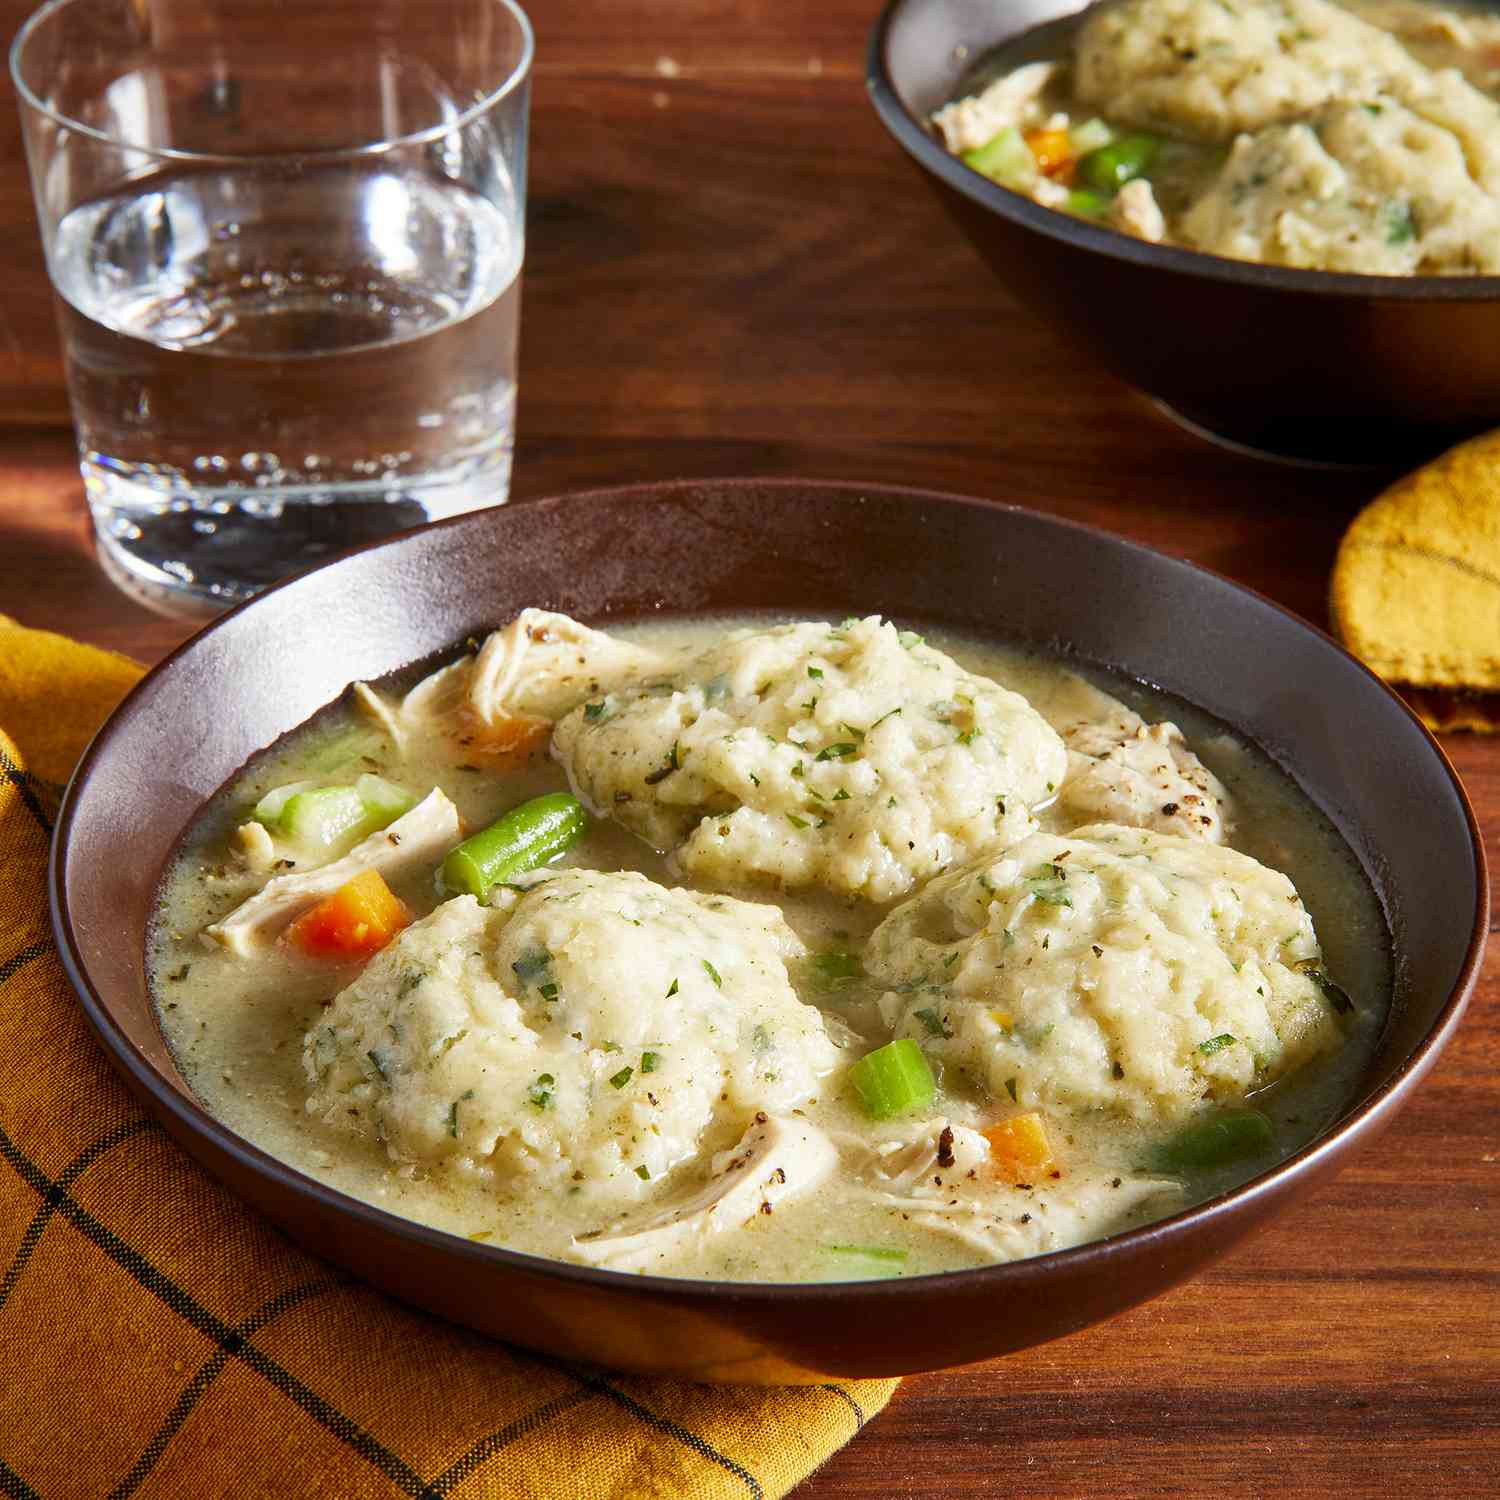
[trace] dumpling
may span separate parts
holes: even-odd
[[[1227,142],[1239,133],[1290,119],[1336,99],[1357,99],[1388,91],[1398,81],[1425,78],[1427,73],[1393,36],[1328,0],[1237,0],[1232,6],[1217,0],[1126,0],[1091,11],[1077,38],[1075,83],[1078,99],[1116,123]]]
[[[552,743],[581,797],[671,855],[679,869],[715,885],[764,881],[787,887],[815,886],[880,902],[897,899],[919,882],[990,847],[1023,838],[1034,826],[1029,809],[1052,797],[1066,770],[1067,755],[1057,734],[1021,696],[964,670],[918,637],[872,617],[838,626],[810,623],[735,632],[667,680],[626,687],[579,706],[559,723]]]
[[[1234,1100],[1342,1043],[1338,1011],[1350,1002],[1325,976],[1311,919],[1287,877],[1236,851],[1195,840],[1108,824],[1083,827],[1067,837],[1038,833],[1005,851],[944,875],[890,914],[873,934],[865,959],[867,971],[886,991],[880,1009],[895,1033],[917,1039],[935,1059],[968,1075],[997,1098],[1040,1109],[1114,1109],[1145,1123],[1185,1117],[1202,1102]]]
[[[610,1210],[643,1201],[676,1166],[733,1137],[757,1111],[781,1111],[809,1101],[840,1057],[817,1011],[796,999],[785,966],[804,950],[775,908],[661,887],[639,874],[565,870],[520,893],[506,889],[492,908],[459,896],[409,928],[340,993],[304,1040],[310,1110],[331,1124],[380,1141],[394,1162],[417,1169],[447,1168],[498,1186],[567,1186]]]

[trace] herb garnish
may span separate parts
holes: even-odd
[[[913,1012],[914,1016],[921,1021],[927,1033],[935,1037],[951,1037],[952,1033],[946,1028],[943,1020],[939,1015],[936,1009],[931,1007],[918,1008]]]
[[[702,966],[712,981],[716,988],[722,988],[722,980],[720,975],[711,962],[706,959],[701,959]]]
[[[524,984],[530,984],[537,980],[546,972],[552,961],[552,956],[548,950],[543,948],[526,951],[511,966],[513,971]]]
[[[1223,1033],[1208,1039],[1198,1045],[1197,1050],[1204,1055],[1211,1055],[1237,1043],[1237,1038],[1230,1033]]]
[[[608,1081],[616,1090],[623,1088],[633,1075],[634,1069],[627,1065],[610,1077]]]
[[[1056,863],[1042,865],[1024,882],[1027,888],[1036,900],[1040,903],[1072,908],[1072,899],[1065,887],[1066,873],[1062,866]]]
[[[544,1110],[550,1106],[553,1097],[552,1088],[555,1083],[555,1077],[549,1073],[542,1073],[528,1089],[528,1100],[537,1110]]]
[[[824,977],[831,980],[861,978],[864,972],[858,957],[846,951],[829,951],[815,955],[812,959],[813,966]]]
[[[815,757],[816,761],[825,761],[844,758],[854,755],[858,752],[858,746],[852,742],[837,742],[822,749]]]

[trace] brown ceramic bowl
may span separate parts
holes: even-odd
[[[1426,458],[1465,436],[1500,423],[1500,277],[1379,277],[1274,268],[1148,244],[1041,206],[986,179],[949,154],[924,122],[954,94],[975,60],[1001,42],[1045,24],[1065,43],[1083,0],[890,0],[873,30],[866,82],[880,118],[1014,298],[1048,318],[1075,346],[1210,435],[1260,451],[1307,460],[1382,465]]]
[[[1208,572],[1105,534],[1008,506],[904,490],[804,482],[732,481],[641,486],[482,511],[373,545],[270,591],[208,628],[145,678],[95,739],[77,771],[59,821],[50,880],[55,928],[68,972],[113,1063],[181,1145],[251,1205],[311,1249],[403,1299],[514,1342],[608,1365],[708,1379],[764,1382],[894,1374],[982,1359],[1068,1333],[1160,1292],[1223,1253],[1385,1126],[1428,1069],[1455,1026],[1474,981],[1488,917],[1487,877],[1477,833],[1462,788],[1437,746],[1397,698],[1339,647],[1278,607]],[[144,976],[144,937],[160,875],[186,825],[248,758],[361,680],[442,654],[533,603],[599,622],[666,611],[881,611],[1070,653],[1148,679],[1200,705],[1275,754],[1341,829],[1385,903],[1398,961],[1399,990],[1388,1030],[1359,1096],[1321,1139],[1237,1190],[1152,1225],[1081,1247],[991,1268],[896,1281],[798,1286],[720,1284],[621,1274],[542,1260],[433,1231],[341,1195],[267,1156],[208,1117],[187,1090],[160,1036]]]

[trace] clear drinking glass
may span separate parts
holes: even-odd
[[[83,476],[102,564],[115,581],[144,602],[172,613],[212,614],[327,553],[420,522],[505,501],[511,465],[532,33],[512,0],[52,0],[18,34],[11,56],[48,267],[54,285]]]

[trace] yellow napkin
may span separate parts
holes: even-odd
[[[854,1381],[802,1388],[713,1387],[612,1375],[513,1350],[407,1309],[300,1251],[203,1174],[135,1104],[104,1059],[65,980],[47,928],[43,879],[48,837],[62,783],[94,728],[140,673],[129,661],[0,619],[0,1372],[0,1495],[58,1500],[92,1497],[364,1500],[384,1496],[571,1500],[782,1496],[848,1440],[891,1398],[896,1381]]]
[[[1341,543],[1331,580],[1330,607],[1334,628],[1348,648],[1399,689],[1432,730],[1500,730],[1500,433],[1492,433],[1459,445],[1389,488],[1356,518]]]

